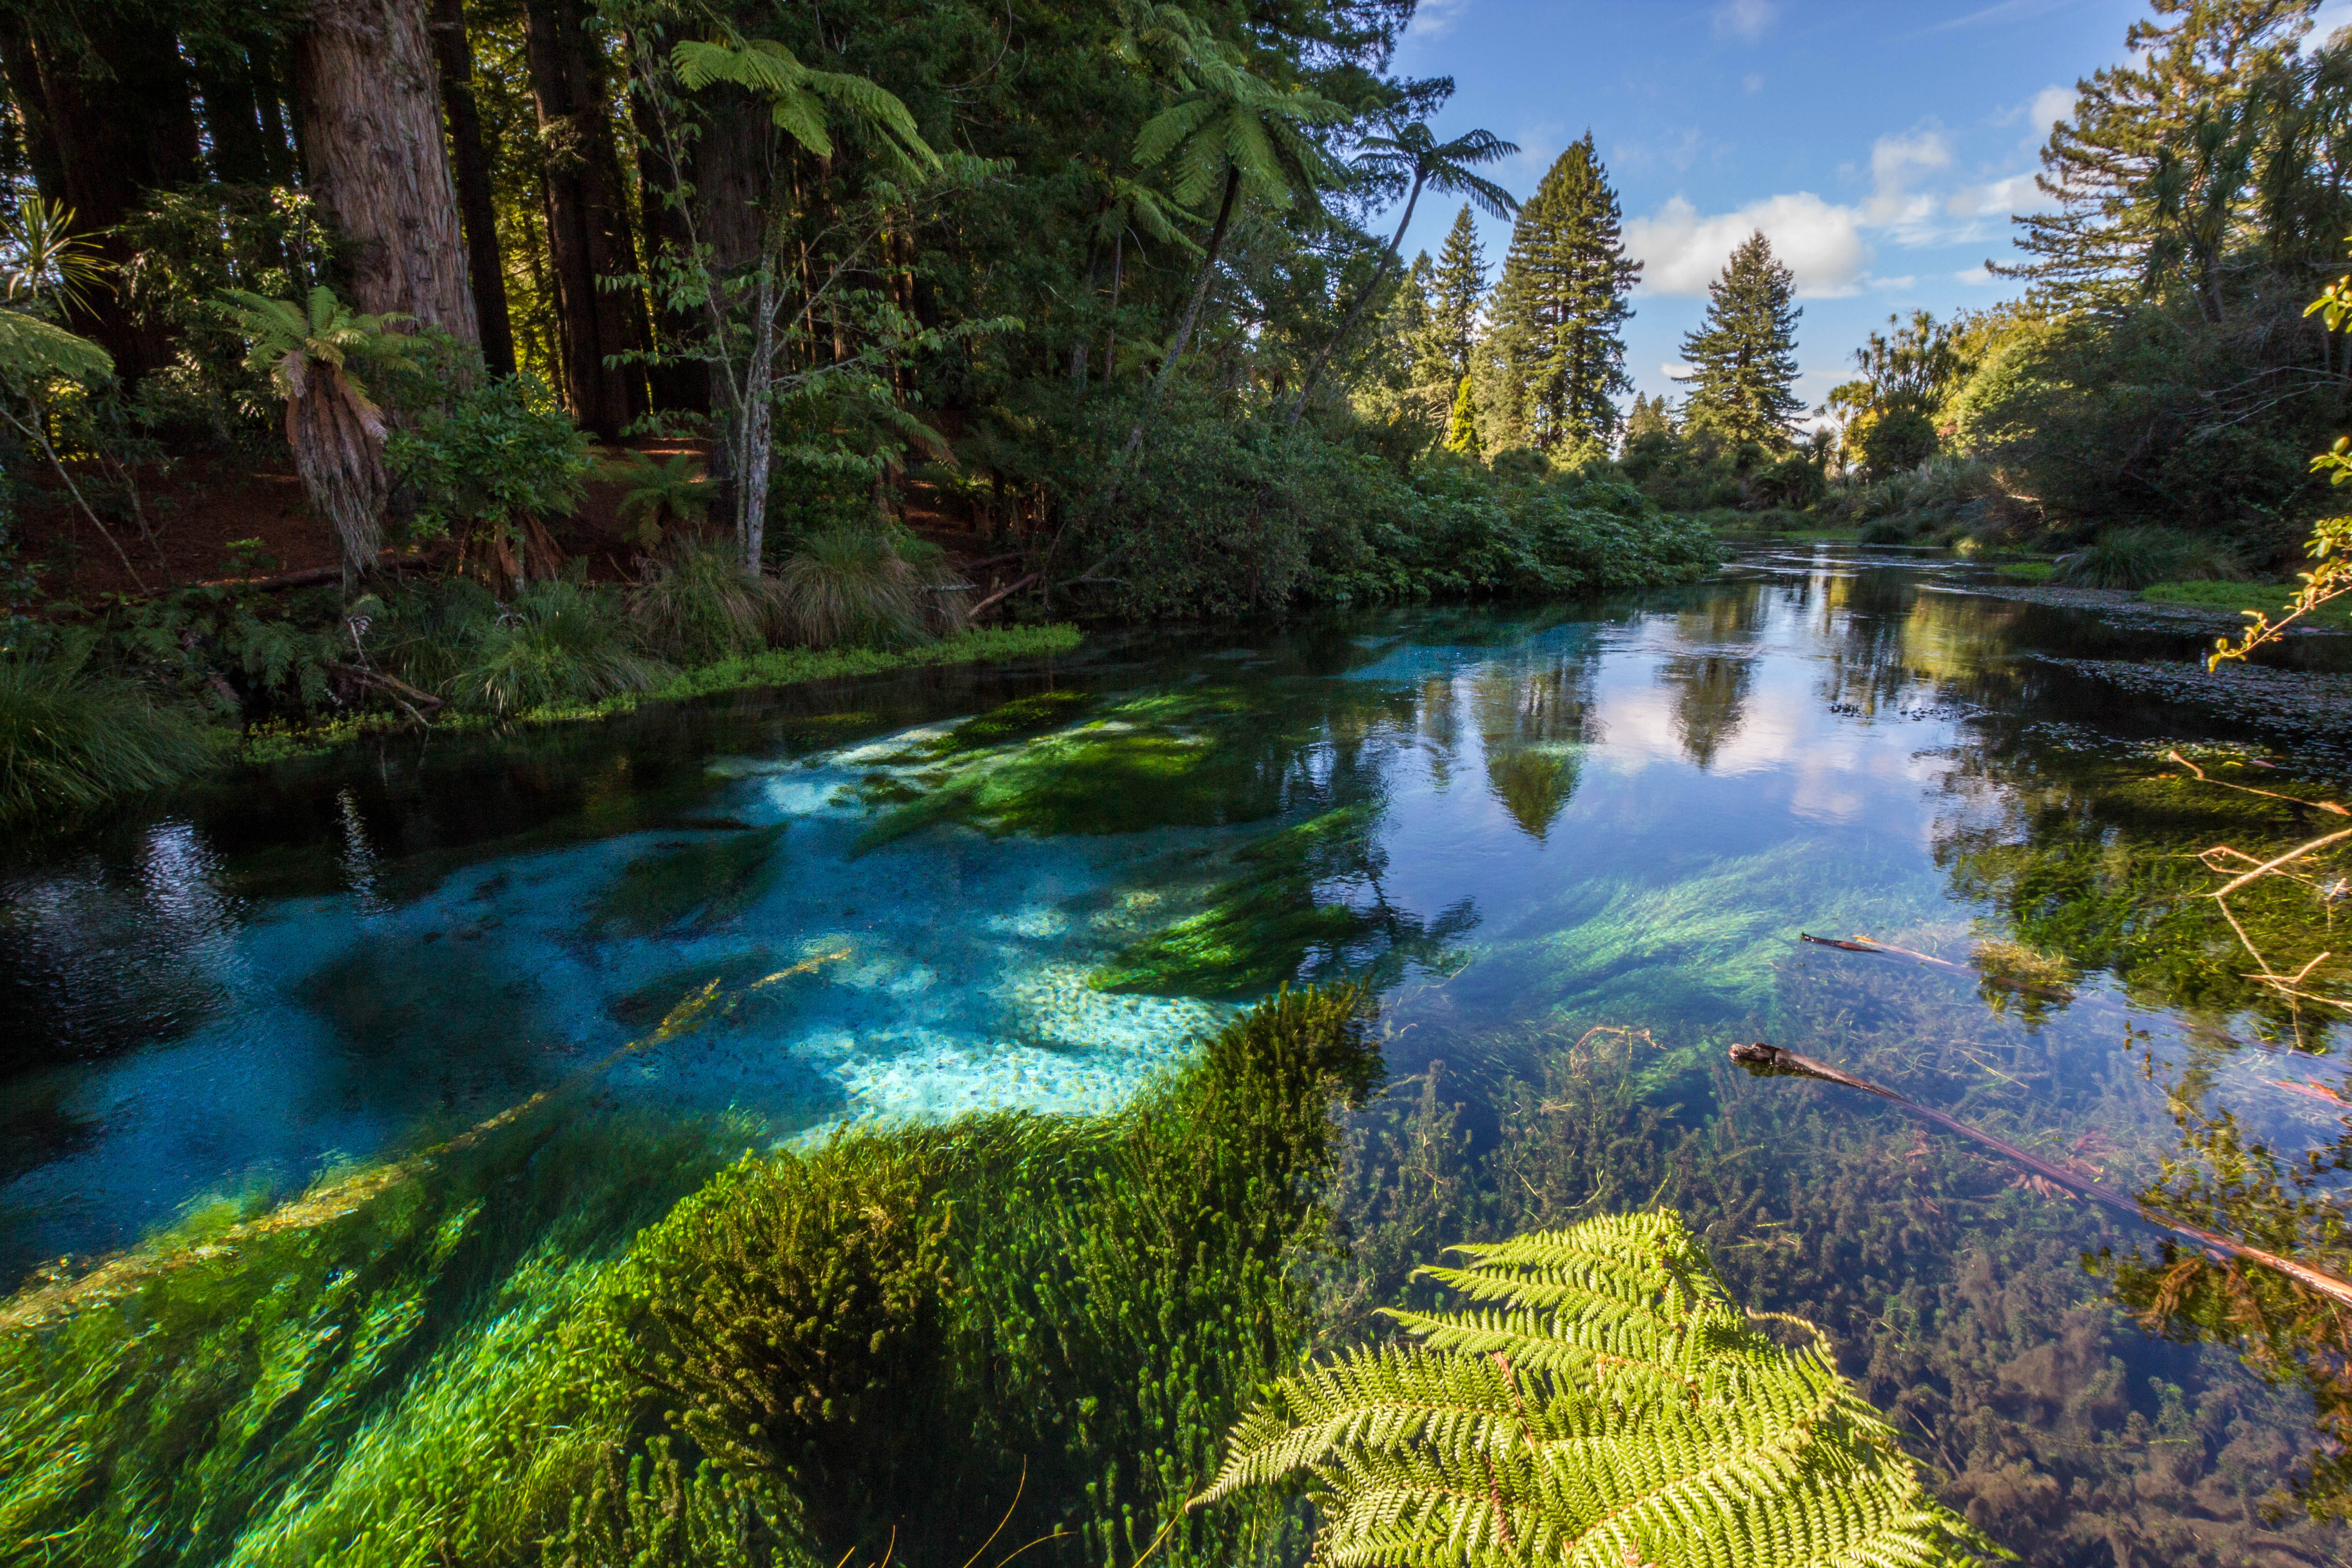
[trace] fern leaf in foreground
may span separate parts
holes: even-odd
[[[1332,1568],[1466,1568],[1538,1563],[1622,1568],[1939,1568],[2007,1555],[1929,1496],[1888,1426],[1833,1367],[1821,1331],[1801,1320],[1753,1318],[1736,1305],[1696,1240],[1674,1214],[1612,1215],[1494,1245],[1454,1247],[1468,1266],[1422,1270],[1482,1306],[1450,1313],[1391,1312],[1421,1343],[1353,1352],[1286,1379],[1234,1428],[1223,1470],[1196,1504],[1297,1475],[1323,1513],[1315,1560]],[[1776,1325],[1806,1338],[1791,1349],[1767,1330]]]

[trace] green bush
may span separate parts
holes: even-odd
[[[83,668],[86,647],[47,658],[0,655],[0,824],[15,825],[68,817],[121,796],[172,786],[205,768],[218,754],[197,723],[179,710],[158,703],[145,689],[125,678]]]
[[[941,550],[893,524],[869,521],[826,527],[792,542],[774,576],[776,618],[784,639],[821,649],[843,644],[891,647],[924,642],[961,626],[961,600],[941,586],[950,580]]]
[[[643,579],[629,595],[629,611],[647,648],[674,662],[692,666],[758,653],[767,646],[769,628],[779,616],[781,596],[774,579],[752,579],[744,572],[740,552],[728,543],[691,541],[669,548],[651,563]]]
[[[2225,578],[2242,574],[2234,553],[2215,541],[2168,529],[2138,527],[2115,530],[2060,563],[2052,580],[2066,585],[2133,590],[2163,581],[2196,578]]]

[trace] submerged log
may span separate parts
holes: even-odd
[[[2352,1306],[2352,1282],[2221,1234],[2173,1219],[2110,1187],[2034,1155],[2005,1141],[1885,1088],[1781,1047],[1758,1042],[1729,1047],[1730,1059],[1758,1077],[1787,1076],[1814,1079],[1846,1086],[1884,1098],[1940,1127],[1988,1147],[2053,1184],[2199,1243],[2217,1258],[2233,1257],[2276,1270],[2300,1284],[2347,1306]]]

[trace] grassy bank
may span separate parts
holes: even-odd
[[[504,717],[462,710],[436,718],[435,729],[461,731],[502,727],[533,727],[596,720],[633,711],[647,702],[692,699],[822,679],[866,676],[919,667],[1010,660],[1071,651],[1083,640],[1078,628],[1066,623],[1042,626],[975,628],[929,643],[898,647],[775,648],[728,658],[674,672],[645,691],[618,693],[592,701],[543,705]],[[406,715],[375,711],[320,724],[255,727],[241,739],[239,759],[258,764],[318,755],[362,736],[401,729],[414,723]]]

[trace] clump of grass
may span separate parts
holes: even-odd
[[[2058,570],[2054,563],[2043,561],[2020,561],[1999,563],[1995,568],[1996,574],[2003,578],[2030,583],[2047,583]]]
[[[588,702],[651,688],[666,671],[661,664],[635,647],[625,617],[614,600],[575,583],[559,580],[528,586],[494,625],[482,632],[464,667],[448,684],[455,700],[501,717],[561,704]]]
[[[803,536],[775,574],[783,628],[791,638],[822,649],[850,641],[886,647],[922,642],[962,628],[961,596],[942,587],[950,580],[938,548],[900,531],[843,525]]]
[[[778,616],[780,594],[774,580],[747,576],[736,552],[721,542],[691,542],[665,552],[629,595],[629,612],[647,649],[673,662],[691,666],[756,653],[766,647],[769,629]]]
[[[2060,563],[2053,580],[2070,586],[2136,590],[2161,581],[2190,578],[2231,578],[2241,574],[2234,553],[2217,542],[2168,529],[2142,527],[2112,531]]]
[[[191,777],[219,754],[197,723],[178,710],[163,706],[132,680],[84,668],[79,658],[71,654],[46,659],[0,656],[0,824],[68,817],[125,795],[167,787]]]

